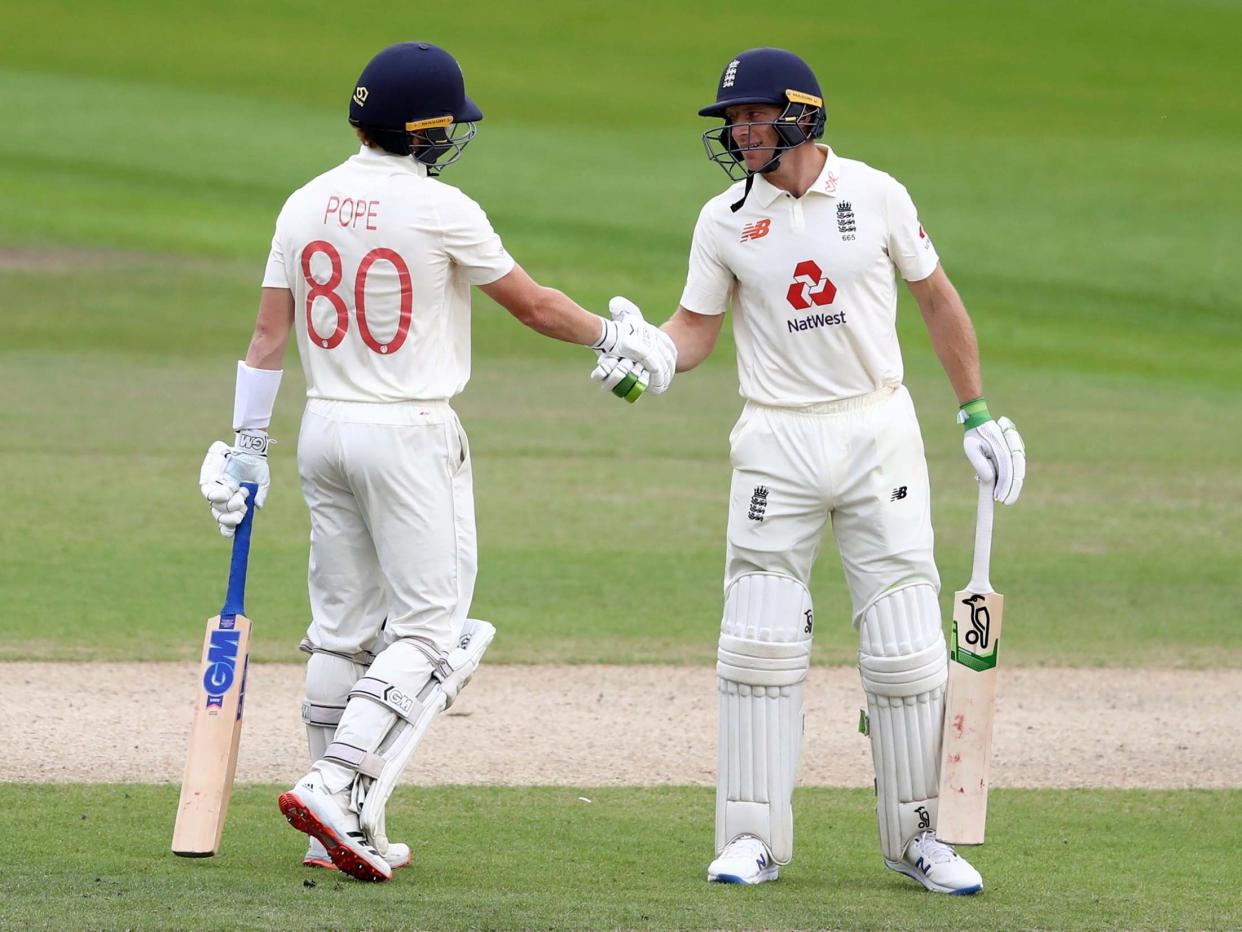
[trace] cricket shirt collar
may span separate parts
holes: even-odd
[[[410,156],[402,156],[390,153],[383,150],[373,149],[363,145],[355,157],[364,166],[380,166],[390,169],[407,171],[420,177],[427,177],[427,167]]]
[[[819,174],[809,187],[803,196],[804,198],[812,194],[822,194],[835,198],[840,183],[841,169],[841,160],[828,145],[816,144],[816,147],[826,153],[825,163]],[[751,196],[764,208],[769,207],[780,195],[790,193],[773,185],[762,175],[756,175]]]

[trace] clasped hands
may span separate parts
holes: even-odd
[[[616,296],[609,301],[610,320],[605,320],[603,336],[592,347],[598,354],[597,363],[590,376],[604,388],[632,404],[648,389],[655,395],[666,392],[676,371],[677,349],[672,339],[660,329],[645,321],[639,308],[627,298]]]

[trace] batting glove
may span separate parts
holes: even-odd
[[[612,319],[603,321],[604,329],[601,338],[591,347],[601,354],[626,358],[642,364],[649,374],[649,389],[654,395],[666,392],[676,371],[677,349],[672,339],[660,329],[645,321],[638,307],[626,298],[618,296],[610,299],[609,308]]]
[[[981,482],[992,482],[994,476],[993,495],[995,501],[1008,505],[1015,503],[1019,498],[1026,472],[1026,461],[1024,443],[1015,425],[1007,416],[993,421],[983,397],[963,404],[958,412],[958,420],[965,428],[963,444],[966,455]]]
[[[596,366],[590,375],[591,379],[600,382],[602,389],[607,390],[630,403],[635,403],[645,391],[649,383],[650,375],[640,363],[612,355],[600,354]]]
[[[199,480],[200,490],[211,506],[212,513],[224,538],[231,538],[246,512],[248,491],[240,487],[240,482],[254,482],[259,487],[254,502],[256,507],[263,508],[270,484],[270,475],[267,457],[269,441],[266,431],[246,430],[238,433],[232,447],[220,441],[213,442],[209,448],[201,466]]]

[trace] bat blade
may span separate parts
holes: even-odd
[[[954,597],[953,628],[946,699],[936,831],[938,839],[950,844],[978,845],[984,842],[997,682],[997,664],[1003,617],[1003,595],[994,592],[980,593],[959,590]]]
[[[189,747],[171,847],[175,854],[185,857],[210,857],[218,852],[233,784],[244,708],[244,696],[250,645],[251,623],[244,615],[219,615],[208,620]]]

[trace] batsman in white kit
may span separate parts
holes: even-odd
[[[460,66],[449,53],[429,43],[407,42],[383,50],[367,65],[352,92],[349,118],[363,144],[358,153],[290,195],[277,220],[254,335],[236,378],[233,445],[212,444],[199,479],[223,534],[230,536],[251,503],[262,508],[269,484],[268,432],[288,336],[294,330],[308,388],[297,451],[301,487],[312,518],[308,582],[312,619],[301,648],[309,654],[303,712],[313,768],[278,801],[289,823],[311,837],[304,864],[335,867],[363,880],[384,881],[410,860],[410,848],[387,837],[384,806],[434,716],[450,705],[472,676],[495,632],[491,624],[467,618],[476,576],[476,540],[468,439],[449,401],[464,389],[470,373],[470,287],[477,286],[526,325],[550,337],[633,359],[626,392],[664,391],[675,370],[675,348],[667,334],[638,320],[615,322],[589,313],[559,291],[536,284],[508,254],[478,203],[434,176],[460,157],[483,115],[466,93]],[[247,502],[242,480],[259,484],[255,502]]]
[[[983,879],[969,863],[935,836],[947,653],[937,595],[928,475],[919,426],[906,388],[895,323],[898,273],[916,298],[938,356],[959,399],[967,455],[980,480],[994,485],[994,500],[1011,505],[1019,496],[1026,468],[1022,440],[1010,420],[992,420],[983,397],[977,346],[970,318],[942,267],[905,188],[889,175],[819,145],[826,118],[820,85],[806,62],[786,50],[764,48],[745,51],[726,64],[713,103],[699,112],[726,122],[702,135],[710,157],[738,183],[703,206],[694,232],[686,285],[676,314],[662,327],[677,345],[677,371],[692,369],[712,352],[727,309],[732,308],[743,411],[730,436],[732,468],[722,620],[717,664],[720,716],[715,858],[708,868],[709,881],[752,884],[775,880],[793,855],[792,797],[803,737],[803,697],[815,619],[808,585],[826,524],[830,521],[852,600],[875,775],[880,846],[885,864],[941,894],[980,892]],[[605,356],[591,375],[609,387],[624,373]],[[636,307],[613,302],[619,319],[642,319]]]

